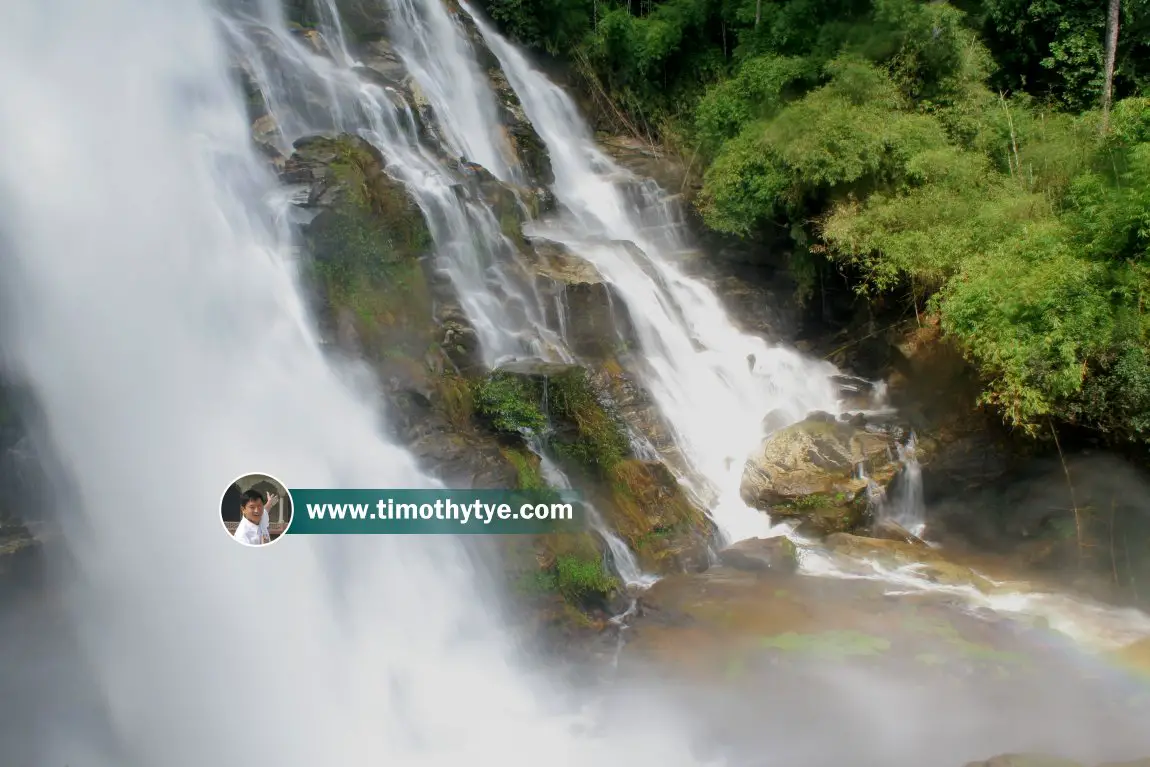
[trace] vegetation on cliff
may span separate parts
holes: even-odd
[[[1150,194],[1150,99],[1146,93],[1150,15],[1146,0],[1109,3],[1120,11],[1117,44],[1108,57],[1108,7],[1071,0],[1036,3],[996,0],[923,3],[916,0],[670,0],[622,4],[595,0],[485,0],[488,14],[527,45],[563,55],[631,116],[628,122],[678,148],[703,180],[695,202],[707,226],[740,238],[788,242],[801,290],[809,292],[829,267],[848,275],[859,293],[892,296],[936,315],[944,331],[978,368],[985,381],[984,397],[1016,425],[1045,430],[1048,419],[1078,424],[1120,439],[1150,440],[1150,344],[1143,297],[1147,289]]]

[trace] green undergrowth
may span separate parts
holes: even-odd
[[[549,379],[550,411],[554,419],[575,425],[574,439],[554,444],[557,452],[587,468],[602,474],[608,472],[630,453],[629,441],[622,423],[606,410],[590,383],[586,371],[577,368]]]
[[[476,412],[488,421],[496,431],[515,434],[522,431],[541,432],[546,425],[548,419],[542,409],[542,390],[538,381],[530,377],[512,373],[496,371],[477,382],[475,386],[475,396]]]
[[[832,280],[856,290],[875,311],[929,318],[966,357],[982,381],[982,402],[1034,437],[1050,434],[1052,424],[1071,424],[1110,442],[1150,443],[1150,317],[1144,309],[1150,283],[1150,9],[1147,0],[1120,3],[1111,86],[1107,88],[1107,13],[1085,0],[922,2],[918,0],[730,0],[652,0],[638,3],[615,0],[478,0],[494,21],[513,38],[566,59],[603,125],[677,154],[699,183],[684,184],[706,226],[759,253],[779,253],[795,279],[797,300],[834,312]]]

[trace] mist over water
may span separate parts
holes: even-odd
[[[15,602],[0,618],[3,719],[4,756],[31,765],[136,766],[379,764],[434,767],[489,761],[505,765],[675,767],[705,763],[689,747],[698,734],[731,755],[730,764],[820,767],[831,759],[879,767],[942,767],[1010,748],[1063,749],[1070,755],[1137,755],[1139,720],[1121,710],[1129,691],[1114,685],[1113,708],[1103,709],[1077,685],[1080,658],[1067,651],[1066,674],[1017,689],[1008,704],[978,691],[924,687],[917,678],[843,671],[831,664],[804,678],[749,673],[752,693],[621,677],[609,701],[581,710],[552,677],[538,674],[498,621],[495,588],[464,546],[451,538],[296,538],[254,552],[227,541],[213,512],[225,486],[243,472],[269,472],[292,486],[424,487],[433,485],[405,452],[381,437],[383,424],[357,369],[336,367],[326,358],[298,286],[286,194],[251,144],[248,120],[228,67],[232,52],[245,52],[280,126],[279,146],[317,130],[352,130],[388,149],[389,169],[406,182],[430,218],[437,249],[485,343],[487,361],[527,353],[562,356],[561,345],[531,318],[531,299],[499,275],[500,235],[482,205],[456,196],[443,161],[417,142],[409,107],[383,87],[354,77],[342,37],[329,34],[335,62],[307,50],[286,33],[275,3],[237,4],[218,15],[205,3],[161,7],[145,0],[27,0],[5,14],[12,33],[0,50],[0,311],[0,346],[6,371],[32,386],[46,417],[41,437],[59,457],[60,517],[74,570],[50,598]],[[573,219],[551,232],[597,264],[639,319],[650,384],[698,474],[696,492],[713,500],[732,539],[762,531],[766,520],[736,498],[742,461],[761,436],[760,418],[775,407],[798,419],[809,409],[834,407],[827,368],[733,331],[716,296],[675,269],[676,229],[648,196],[637,213],[611,180],[626,176],[597,152],[570,100],[485,29],[553,157],[559,190]],[[423,89],[449,125],[448,141],[502,177],[515,177],[490,136],[468,124],[491,125],[459,32],[434,0],[404,3],[396,45],[421,82],[456,85]],[[511,296],[526,309],[500,314]],[[642,255],[612,241],[632,239]]]
[[[32,385],[46,413],[46,434],[79,493],[61,513],[68,552],[76,558],[77,575],[62,600],[109,731],[99,734],[71,719],[52,722],[36,763],[100,765],[366,764],[445,765],[480,758],[511,765],[560,764],[632,764],[639,751],[662,764],[691,764],[686,749],[663,733],[653,740],[634,727],[607,740],[574,735],[544,683],[516,670],[512,647],[487,613],[491,603],[466,552],[452,539],[295,540],[252,552],[226,540],[213,509],[230,480],[248,471],[269,471],[297,486],[428,486],[407,455],[381,438],[377,416],[324,360],[296,286],[274,179],[251,147],[241,100],[226,68],[227,57],[208,5],[115,0],[98,4],[61,0],[10,7],[6,21],[21,32],[0,48],[0,132],[7,146],[0,168],[0,231],[4,232],[3,303],[14,320],[3,327],[5,360],[12,373]],[[41,694],[66,698],[81,681],[43,676]],[[119,742],[120,754],[100,750],[105,742]]]

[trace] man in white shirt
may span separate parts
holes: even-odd
[[[260,527],[260,533],[265,543],[270,541],[269,523],[271,510],[280,499],[275,493],[269,493],[265,504],[261,494],[261,506],[263,510],[259,525]]]
[[[270,537],[266,533],[265,521],[267,516],[264,510],[264,497],[257,490],[249,490],[241,496],[241,508],[242,518],[237,526],[234,535],[235,539],[245,545],[257,546],[270,542]]]

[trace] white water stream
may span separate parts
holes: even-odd
[[[611,561],[619,578],[628,589],[646,589],[658,581],[658,577],[643,571],[636,558],[623,540],[609,528],[593,505],[586,503],[584,507],[590,515],[590,525],[595,532],[602,537],[611,555]],[[530,446],[540,459],[540,470],[544,478],[552,488],[563,490],[572,490],[573,486],[565,473],[547,454],[542,445],[533,441]]]
[[[323,56],[290,29],[275,4],[262,3],[256,10],[239,3],[221,19],[228,43],[259,88],[278,127],[277,149],[290,156],[293,142],[304,136],[335,131],[360,135],[384,152],[388,172],[404,182],[426,214],[438,255],[437,265],[449,275],[464,311],[476,331],[485,360],[490,366],[505,358],[530,356],[559,361],[568,359],[558,335],[547,328],[533,285],[516,278],[514,248],[502,233],[497,219],[481,200],[464,189],[463,178],[435,148],[421,141],[417,118],[398,85],[386,85],[361,76],[353,61]],[[477,125],[493,125],[491,90],[458,80],[476,67],[467,57],[454,62],[449,52],[466,50],[459,31],[439,3],[417,3],[418,8],[405,1],[396,17],[398,48],[407,65],[419,78],[421,92],[436,95],[438,124],[459,143],[448,148],[492,161],[499,154],[490,131],[472,129]],[[347,49],[337,25],[332,25],[330,48]],[[507,176],[511,172],[496,162],[493,169]],[[320,4],[334,17],[335,11],[329,2]],[[431,63],[420,57],[438,51]]]
[[[737,330],[713,291],[685,274],[674,264],[674,255],[687,247],[680,224],[654,192],[615,164],[596,146],[586,122],[569,96],[530,64],[463,1],[460,6],[472,15],[487,44],[500,61],[529,118],[548,147],[555,176],[554,192],[571,214],[533,231],[564,244],[592,263],[619,292],[635,325],[646,369],[643,382],[658,403],[692,472],[685,481],[702,501],[730,542],[774,533],[768,516],[747,506],[740,498],[739,488],[746,459],[762,443],[764,416],[777,410],[784,422],[799,421],[814,409],[835,413],[840,409],[831,379],[837,369]],[[631,197],[620,181],[629,182]]]

